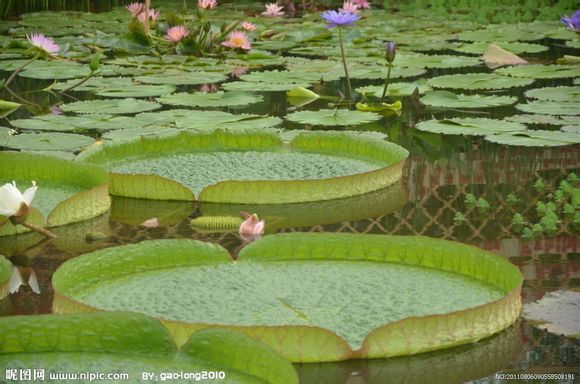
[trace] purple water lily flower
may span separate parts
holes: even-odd
[[[354,13],[341,11],[337,11],[331,10],[333,11],[327,11],[321,14],[321,17],[328,23],[326,28],[340,27],[345,26],[351,26],[356,21],[360,19],[360,16]]]
[[[562,23],[566,24],[569,29],[573,31],[580,31],[580,10],[577,10],[577,11],[573,13],[571,17],[567,16],[562,17],[561,20]]]

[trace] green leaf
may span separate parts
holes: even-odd
[[[580,110],[580,101],[573,102],[557,101],[545,101],[541,100],[539,101],[535,101],[524,104],[517,104],[516,107],[517,109],[525,112],[532,113],[552,115],[567,115],[574,116],[578,115],[578,111]]]
[[[294,384],[298,383],[296,372],[289,362],[264,345],[258,343],[243,335],[220,329],[202,330],[192,335],[184,350],[178,352],[165,328],[158,321],[136,313],[119,312],[69,315],[16,316],[0,318],[0,326],[5,333],[0,349],[0,364],[18,371],[33,366],[44,367],[46,379],[52,374],[88,372],[126,373],[132,382],[140,381],[144,372],[153,373],[153,380],[165,381],[166,372],[224,371],[228,381],[244,384],[268,383]],[[176,379],[178,383],[191,382],[191,379]],[[89,382],[88,376],[86,380],[74,380],[79,383]],[[259,362],[253,359],[259,355]]]
[[[508,42],[541,40],[544,36],[541,34],[519,30],[518,31],[517,26],[508,26],[506,27],[485,29],[474,31],[462,32],[457,35],[460,40],[473,41],[493,42],[498,41]]]
[[[373,122],[381,119],[381,115],[370,112],[365,112],[337,109],[321,109],[316,111],[297,111],[286,116],[287,120],[297,123],[304,124],[332,126],[347,126],[358,125]]]
[[[86,152],[79,156],[83,160],[103,165],[112,172],[111,194],[130,197],[177,200],[193,200],[193,192],[200,193],[199,200],[236,203],[280,204],[286,202],[316,201],[349,196],[372,191],[394,183],[400,176],[400,168],[408,153],[403,148],[377,138],[353,133],[331,132],[304,133],[295,137],[290,144],[290,148],[282,148],[282,138],[273,130],[238,130],[226,131],[218,129],[201,133],[182,132],[176,135],[163,137],[144,137],[139,140],[108,145],[99,150]]]
[[[21,104],[8,101],[0,99],[0,118],[6,117],[18,109],[21,105]]]
[[[510,132],[527,131],[526,126],[520,123],[511,122],[482,118],[454,118],[450,119],[425,121],[418,124],[414,127],[422,131],[446,134],[473,135],[480,135],[482,136],[505,132]]]
[[[23,133],[25,134],[14,135],[7,141],[6,146],[15,149],[43,151],[73,151],[84,148],[92,144],[96,141],[88,136],[66,133]]]
[[[306,88],[310,86],[307,82],[303,83],[268,83],[264,82],[244,81],[237,81],[235,82],[230,82],[220,85],[221,88],[230,91],[260,92],[280,92],[287,91],[296,87],[302,87]]]
[[[530,53],[538,53],[543,52],[548,50],[548,47],[543,45],[526,43],[516,42],[498,42],[497,45],[506,50],[515,54]],[[466,53],[476,54],[480,55],[484,53],[489,46],[489,42],[476,42],[469,44],[464,44],[458,47],[452,48],[456,51]]]
[[[12,263],[7,259],[4,256],[0,255],[0,300],[4,299],[9,293],[8,288],[8,282],[12,275],[13,270]]]
[[[172,85],[194,85],[219,82],[226,80],[226,75],[219,73],[196,71],[193,72],[189,71],[182,71],[169,69],[162,72],[154,74],[142,76],[137,76],[134,80],[149,84]]]
[[[201,328],[218,326],[238,331],[266,344],[294,362],[333,361],[355,358],[371,358],[411,354],[463,344],[488,336],[505,328],[518,319],[520,307],[519,293],[522,276],[518,269],[502,258],[482,250],[454,242],[418,237],[336,234],[281,234],[268,236],[244,248],[237,262],[232,261],[226,250],[214,244],[188,240],[145,241],[137,244],[101,250],[67,261],[52,277],[56,294],[55,308],[61,312],[72,312],[80,305],[89,310],[97,309],[110,311],[122,308],[163,318],[180,345],[184,342],[188,334]],[[435,298],[455,292],[453,304]],[[199,292],[195,295],[175,295],[181,292]]]
[[[570,102],[580,102],[580,87],[569,87],[561,86],[559,87],[549,87],[532,89],[525,92],[525,97],[541,100],[551,101]]]
[[[522,114],[520,115],[515,115],[506,117],[505,120],[515,122],[526,124],[554,125],[562,125],[566,122],[557,116],[546,115],[532,114]]]
[[[82,84],[74,88],[75,91],[97,91],[103,89],[117,87],[124,87],[131,86],[133,83],[132,79],[128,77],[92,77]],[[53,85],[52,88],[58,90],[63,90],[75,85],[80,81],[78,80],[70,80],[65,82],[59,82]]]
[[[157,98],[157,101],[163,104],[179,106],[198,107],[218,107],[241,106],[261,102],[264,98],[258,95],[254,95],[250,93],[234,92],[220,92],[210,93],[199,92],[193,93],[178,93]]]
[[[433,89],[428,85],[426,80],[419,80],[415,82],[403,83],[393,83],[388,85],[387,96],[392,97],[409,96],[413,94],[416,88],[420,94],[425,94]],[[381,97],[384,87],[383,85],[379,86],[371,86],[358,87],[356,91],[364,95],[364,94],[371,95],[375,97]]]
[[[513,78],[491,74],[481,73],[471,73],[469,74],[460,74],[435,77],[428,80],[429,85],[436,88],[462,89],[475,90],[498,89],[502,89],[527,86],[533,83],[534,79],[518,78]]]
[[[562,146],[576,144],[580,143],[580,136],[573,133],[569,133],[558,131],[528,130],[528,131],[511,134],[502,134],[490,136],[486,136],[485,139],[492,142],[501,144],[519,146],[550,147],[553,146]]]
[[[542,65],[539,64],[535,65],[515,66],[498,69],[494,72],[500,75],[539,79],[554,79],[559,78],[580,77],[580,66],[570,65]]]
[[[196,113],[189,112],[175,119],[175,123],[177,127],[189,130],[202,131],[208,131],[216,128],[233,129],[237,130],[267,128],[276,126],[282,123],[282,119],[274,116],[247,114],[234,114],[218,111],[196,111]]]
[[[132,98],[125,98],[123,99],[93,100],[75,102],[61,105],[61,109],[65,112],[70,112],[88,114],[97,113],[106,114],[130,114],[154,110],[162,107],[161,104],[149,101],[139,100]]]
[[[321,96],[312,91],[303,87],[296,87],[291,89],[286,92],[286,96],[289,97],[301,98],[306,99],[317,99]]]
[[[311,83],[318,83],[318,82],[338,80],[340,76],[333,73],[319,73],[300,71],[282,71],[275,70],[269,71],[254,72],[240,76],[240,79],[244,81],[271,83],[294,83],[298,84]]]
[[[507,106],[513,104],[517,101],[517,98],[509,96],[481,95],[471,95],[457,94],[447,91],[433,91],[428,93],[420,99],[421,103],[431,107],[450,108],[488,108],[502,106]]]
[[[172,85],[154,85],[134,84],[121,86],[117,85],[115,87],[100,89],[94,93],[104,97],[132,98],[161,96],[170,94],[174,92],[176,88]]]

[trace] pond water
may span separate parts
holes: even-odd
[[[530,304],[553,290],[580,288],[580,239],[570,220],[559,226],[555,232],[538,234],[530,239],[523,238],[513,219],[516,212],[527,218],[535,217],[538,202],[548,201],[570,174],[580,175],[580,144],[545,147],[514,146],[490,142],[479,136],[442,135],[417,129],[415,125],[426,120],[474,117],[500,120],[525,113],[512,105],[470,109],[459,108],[429,109],[415,97],[404,95],[402,115],[383,117],[378,121],[350,126],[321,126],[290,121],[284,118],[295,111],[332,108],[336,100],[319,99],[304,106],[298,106],[281,91],[257,92],[264,100],[250,106],[212,107],[218,111],[276,116],[285,120],[277,127],[288,129],[331,129],[381,132],[410,152],[400,184],[362,196],[338,201],[279,206],[255,206],[178,202],[147,201],[114,197],[111,212],[92,220],[55,229],[58,239],[44,240],[40,235],[27,234],[9,238],[0,237],[0,251],[25,273],[36,272],[42,293],[36,295],[27,286],[0,302],[1,315],[51,313],[53,295],[50,281],[53,273],[63,262],[89,251],[152,239],[190,238],[219,243],[235,255],[245,244],[236,232],[214,233],[196,230],[190,226],[191,219],[203,215],[236,215],[240,210],[278,217],[266,232],[333,232],[429,236],[471,244],[503,256],[519,267],[524,276],[523,301]],[[523,318],[502,333],[476,343],[439,352],[407,357],[336,363],[296,365],[302,383],[382,383],[386,382],[443,383],[471,381],[491,382],[496,372],[580,372],[580,340],[541,331]],[[10,121],[29,118],[40,110],[46,112],[53,106],[73,101],[103,99],[88,91],[37,92],[53,84],[53,80],[19,77],[10,85],[13,94],[3,91],[2,98],[18,102],[22,98],[36,105],[21,109],[0,121],[1,125],[18,133],[47,132],[46,128],[22,129]],[[525,91],[545,87],[574,86],[578,82],[572,77],[536,79],[533,84],[496,90],[462,90],[457,93],[512,96],[520,103],[528,101]],[[548,49],[537,53],[522,53],[523,57],[534,63],[550,64],[562,56],[579,54],[566,40],[543,37],[532,42]],[[410,82],[444,75],[468,73],[492,73],[491,69],[479,62],[453,68],[428,67],[418,75],[393,81]],[[263,57],[247,61],[241,56],[220,65],[229,70],[241,67],[249,74],[284,68],[280,61]],[[146,115],[154,125],[150,132],[179,129],[179,124],[167,123],[165,111],[184,107],[165,106]],[[322,59],[320,47],[307,45],[303,50],[281,52],[281,57],[292,56],[287,65],[306,65],[296,58]],[[538,119],[573,119],[561,124],[529,124],[533,129],[556,130],[562,125],[578,126],[577,114],[533,115]],[[346,87],[344,79],[310,84],[310,89],[319,94],[335,96]],[[203,85],[177,85],[177,91],[184,92],[216,90],[238,77],[230,75],[227,80]],[[440,37],[441,49],[427,53],[477,58],[478,54],[459,53],[449,47],[462,41]],[[355,75],[365,70],[355,67],[352,87],[381,86],[382,79]],[[108,129],[90,130],[65,128],[99,141]],[[366,168],[370,164],[333,163],[330,156],[328,168]],[[78,152],[72,144],[72,149],[52,151],[53,155],[71,158]],[[153,217],[159,218],[160,228],[145,228],[140,224]],[[221,159],[220,162],[260,162],[259,155],[251,159]],[[324,174],[325,169],[314,169],[305,161],[305,174]],[[471,195],[489,202],[489,207],[468,202]],[[5,50],[0,65],[14,59],[12,50]],[[255,44],[262,49],[278,44],[272,39]],[[349,44],[352,53],[348,60],[356,61],[356,49],[367,48]],[[42,17],[29,22],[42,31]],[[478,29],[459,26],[453,33]],[[6,47],[7,36],[0,36],[0,45]],[[362,37],[357,32],[351,32],[350,40]],[[544,187],[533,187],[540,178]],[[182,161],[175,158],[169,168]],[[559,24],[547,24],[556,31]],[[7,79],[11,71],[0,72]],[[373,19],[375,29],[381,19]],[[144,163],[133,166],[148,167],[152,165]],[[368,56],[355,64],[363,65]],[[61,43],[71,39],[63,35]],[[123,65],[121,55],[116,64]],[[514,121],[531,119],[515,117]],[[155,101],[154,96],[142,100]],[[328,54],[335,55],[327,45]],[[227,70],[215,70],[225,75]]]

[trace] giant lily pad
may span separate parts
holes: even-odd
[[[71,112],[89,114],[130,114],[154,110],[162,107],[160,104],[153,102],[131,98],[124,98],[122,99],[94,100],[86,101],[82,101],[64,104],[60,107],[64,112]]]
[[[513,104],[517,101],[517,98],[509,96],[481,95],[471,95],[457,94],[447,91],[433,91],[428,93],[420,99],[420,102],[428,106],[442,108],[488,108],[502,106],[507,106]]]
[[[432,120],[419,123],[415,127],[420,130],[430,132],[446,134],[472,135],[481,136],[496,134],[496,133],[524,131],[528,130],[524,124],[483,118],[451,118],[453,119],[436,120]]]
[[[322,109],[315,111],[297,111],[286,116],[289,121],[304,124],[332,126],[349,126],[363,124],[373,122],[381,119],[381,115],[370,112],[365,112],[337,109]]]
[[[193,93],[178,93],[157,98],[157,101],[164,104],[179,106],[200,107],[218,107],[239,106],[256,103],[263,100],[262,96],[240,92],[223,92],[210,93],[199,92]]]
[[[6,297],[8,293],[8,283],[11,277],[12,273],[12,263],[5,258],[4,256],[0,255],[0,299]]]
[[[173,136],[159,138],[146,136],[137,141],[106,145],[101,149],[86,152],[80,157],[89,162],[102,165],[112,172],[111,194],[120,196],[167,200],[193,200],[196,193],[198,200],[227,203],[274,204],[326,200],[356,195],[382,188],[397,181],[401,175],[401,168],[408,153],[405,149],[383,140],[349,132],[315,132],[301,133],[285,145],[277,132],[271,129],[226,131],[218,129],[199,133],[182,132]]]
[[[534,79],[520,78],[514,78],[492,74],[480,73],[471,73],[469,74],[465,74],[447,75],[431,78],[428,82],[429,85],[436,88],[465,89],[471,90],[494,89],[502,89],[507,88],[528,86],[534,82]]]
[[[85,164],[80,164],[51,157],[11,152],[0,152],[0,183],[3,184],[15,180],[21,189],[28,187],[32,181],[36,181],[38,190],[32,205],[31,221],[41,225],[51,226],[59,226],[92,218],[104,213],[110,208],[110,199],[108,193],[108,175],[103,169]],[[4,236],[29,230],[21,226],[15,226],[8,223],[0,228],[0,235]]]
[[[432,90],[425,80],[419,80],[415,82],[405,83],[393,83],[388,85],[387,96],[394,97],[405,96],[409,96],[413,94],[417,89],[420,95]],[[366,86],[357,88],[356,91],[362,94],[370,94],[376,97],[381,97],[383,92],[384,86]]]
[[[356,358],[372,358],[414,354],[469,343],[501,331],[517,319],[521,310],[520,293],[522,276],[518,269],[503,258],[477,248],[458,243],[422,237],[396,237],[379,235],[321,234],[296,234],[272,235],[251,244],[241,251],[238,262],[232,262],[226,250],[216,245],[189,240],[148,241],[137,244],[98,251],[68,261],[52,276],[55,295],[54,310],[59,313],[83,311],[128,309],[161,318],[180,345],[192,331],[218,326],[239,331],[264,343],[294,362],[335,361]],[[439,300],[443,295],[454,300]]]
[[[291,364],[266,346],[238,333],[216,329],[203,330],[193,335],[180,351],[177,350],[167,331],[158,321],[139,314],[119,312],[111,313],[64,315],[22,316],[0,318],[0,326],[3,331],[3,341],[0,345],[0,365],[18,370],[25,370],[32,366],[43,367],[46,379],[55,374],[87,372],[95,373],[100,372],[126,374],[129,382],[142,381],[144,371],[152,375],[151,380],[167,381],[167,372],[198,372],[200,376],[202,371],[217,373],[223,371],[228,382],[245,383],[293,384],[298,383],[296,373]],[[172,381],[180,383],[193,382],[190,377],[175,377]],[[89,377],[85,380],[75,380],[76,383],[89,383]]]

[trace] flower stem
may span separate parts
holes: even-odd
[[[20,225],[22,225],[49,238],[56,238],[56,235],[46,229],[29,222],[24,222]]]
[[[16,76],[19,73],[27,66],[33,62],[37,60],[40,55],[39,53],[32,58],[28,61],[26,62],[16,69],[6,81],[3,85],[3,87],[7,87],[12,81]]]
[[[88,80],[94,76],[94,71],[91,71],[87,76],[78,82],[63,90],[60,92],[66,92],[72,90],[77,87],[83,84],[88,81]]]
[[[386,95],[388,86],[389,84],[391,72],[392,66],[390,63],[388,66],[388,70],[387,77],[385,80],[385,82],[383,92],[381,98],[381,102],[383,102]]]
[[[347,97],[349,101],[353,101],[352,94],[352,90],[349,76],[348,71],[343,41],[342,28],[338,27],[341,52],[342,60],[343,63],[346,80],[347,92]]]

